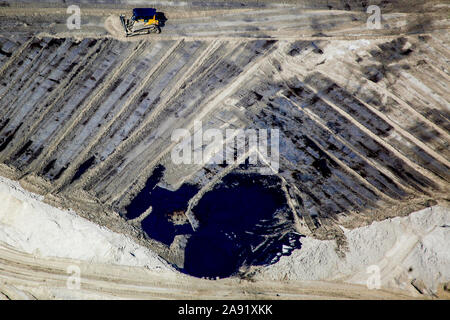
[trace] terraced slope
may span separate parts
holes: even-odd
[[[402,27],[367,32],[362,12],[302,12],[303,8],[268,8],[257,11],[220,13],[221,21],[207,16],[197,18],[185,25],[179,12],[177,24],[168,24],[159,37],[139,37],[129,41],[114,38],[114,25],[95,28],[85,34],[75,31],[76,39],[67,33],[32,35],[23,30],[5,30],[0,38],[0,174],[20,181],[27,188],[45,195],[49,203],[74,208],[90,219],[115,230],[132,234],[181,268],[198,254],[189,237],[205,244],[216,234],[230,235],[237,230],[210,229],[198,239],[195,230],[205,230],[212,219],[211,206],[228,185],[250,192],[266,192],[273,197],[274,212],[256,217],[238,232],[252,235],[242,243],[237,240],[224,240],[238,261],[226,272],[233,273],[242,265],[268,263],[298,245],[298,234],[338,240],[345,247],[345,240],[335,222],[352,227],[374,220],[408,213],[438,201],[445,201],[449,191],[450,91],[448,20],[443,17],[448,8],[435,14],[435,24],[417,30],[416,14],[392,13],[386,18],[389,24]],[[271,177],[259,177],[251,167],[234,165],[175,165],[169,157],[176,143],[170,138],[175,128],[186,128],[193,132],[195,120],[203,122],[203,128],[280,129],[280,170]],[[155,217],[161,218],[171,235],[165,243],[150,225]],[[246,200],[233,195],[234,206],[228,208],[232,213],[242,208]],[[174,213],[180,213],[182,223],[173,221]],[[242,176],[252,179],[250,185],[240,180]],[[258,196],[252,204],[257,208]]]

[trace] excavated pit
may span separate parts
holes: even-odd
[[[151,248],[186,273],[200,277],[223,277],[246,271],[249,267],[271,263],[300,245],[300,235],[311,235],[321,239],[337,239],[341,249],[345,252],[345,238],[338,224],[353,228],[373,221],[410,213],[435,203],[448,201],[450,154],[449,38],[448,7],[435,7],[434,3],[422,4],[425,19],[389,3],[382,30],[368,30],[365,24],[366,14],[360,5],[342,9],[338,0],[330,11],[324,4],[296,6],[247,5],[244,9],[217,7],[197,13],[190,19],[180,9],[164,9],[168,19],[160,35],[142,36],[125,39],[117,33],[114,17],[121,9],[86,7],[86,29],[63,32],[64,12],[56,13],[56,26],[46,29],[43,15],[31,8],[1,7],[0,16],[5,16],[0,34],[0,174],[19,181],[25,188],[44,195],[46,202],[75,210],[92,221],[133,237]],[[204,128],[280,129],[280,170],[263,178],[250,168],[215,165],[175,165],[169,157],[174,146],[171,135],[176,128],[187,128],[192,134],[194,121],[202,120]],[[268,14],[274,23],[267,24]],[[26,22],[19,25],[17,16]],[[16,21],[17,28],[7,22]]]
[[[188,207],[188,201],[199,191],[195,186],[184,184],[175,192],[156,186],[164,171],[163,167],[158,167],[147,181],[146,185],[127,207],[126,218],[135,219],[150,209],[150,214],[142,220],[141,226],[148,236],[169,246],[173,243],[176,236],[185,238],[184,264],[179,269],[190,275],[215,279],[230,276],[253,265],[265,265],[275,263],[283,255],[289,255],[292,250],[300,247],[300,235],[294,230],[292,213],[287,205],[285,196],[280,187],[280,180],[273,176],[264,176],[257,174],[231,173],[224,177],[222,181],[204,195],[192,210],[194,216],[198,224],[194,228],[184,214]]]

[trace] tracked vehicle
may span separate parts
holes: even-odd
[[[125,32],[127,37],[130,36],[145,34],[154,33],[161,33],[160,25],[160,21],[156,18],[156,9],[152,8],[133,8],[133,14],[131,19],[127,19],[124,15],[120,15],[120,19]]]

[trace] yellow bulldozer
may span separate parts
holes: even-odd
[[[157,18],[156,13],[156,9],[152,8],[133,8],[133,14],[131,19],[127,19],[124,15],[120,15],[120,19],[123,27],[125,31],[127,37],[136,35],[154,33],[161,33],[160,22]]]

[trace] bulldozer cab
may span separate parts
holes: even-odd
[[[158,20],[156,18],[156,9],[152,8],[134,8],[133,10],[133,14],[131,18],[131,20],[136,21],[143,22],[151,24],[151,23],[158,24]]]
[[[161,32],[159,19],[157,17],[157,13],[156,9],[152,8],[133,8],[133,14],[131,19],[126,19],[125,15],[120,15],[120,20],[125,32],[126,36],[132,36],[142,34],[155,33],[159,33]],[[162,25],[165,23],[163,21]]]

